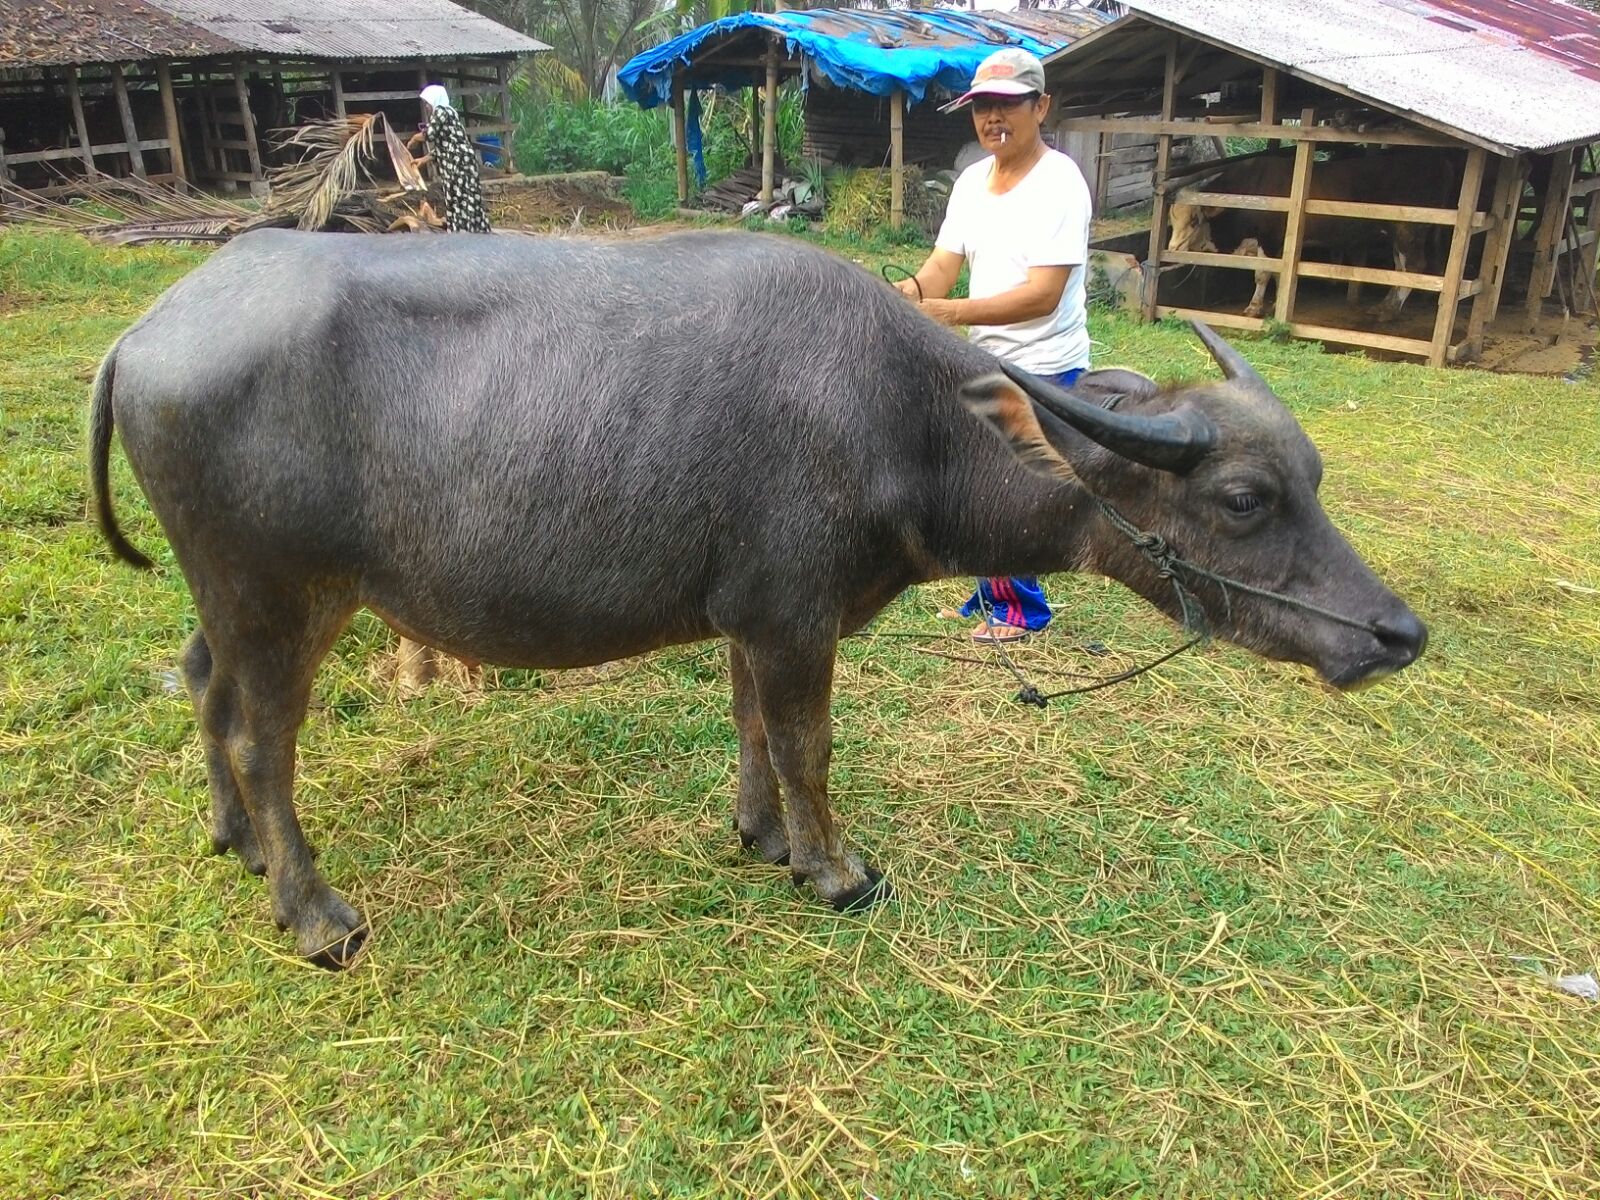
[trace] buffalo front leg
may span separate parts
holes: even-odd
[[[296,733],[304,718],[316,669],[354,604],[269,594],[264,590],[241,589],[253,606],[250,615],[218,614],[206,626],[207,639],[217,659],[205,699],[206,726],[217,731],[264,858],[274,916],[279,926],[293,931],[299,952],[318,965],[335,970],[351,964],[369,932],[360,914],[333,891],[316,868],[293,807]]]
[[[830,696],[836,637],[811,643],[776,640],[741,644],[754,682],[771,761],[782,786],[791,868],[797,883],[807,880],[820,895],[841,911],[862,908],[889,897],[893,891],[881,874],[844,849],[829,807],[827,788],[831,749]]]
[[[779,866],[790,863],[790,851],[777,778],[772,765],[765,727],[761,716],[756,684],[744,652],[737,643],[730,643],[729,650],[732,686],[733,717],[739,740],[739,782],[734,826],[745,849],[756,849],[765,861]]]
[[[208,708],[207,701],[214,670],[214,661],[203,631],[197,629],[182,653],[182,668],[200,728],[211,797],[211,842],[213,853],[222,854],[232,850],[252,874],[261,875],[266,872],[266,864],[230,763],[225,743],[230,716],[228,703],[224,702]]]
[[[1268,286],[1274,280],[1274,274],[1266,270],[1259,270],[1254,273],[1255,289],[1244,315],[1251,317],[1263,317],[1265,310],[1265,299]],[[1265,259],[1269,257],[1264,248],[1256,238],[1250,238],[1241,243],[1234,253],[1239,255],[1250,256]]]

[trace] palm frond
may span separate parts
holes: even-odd
[[[380,113],[356,114],[310,122],[291,130],[273,131],[279,147],[299,153],[294,161],[268,172],[269,196],[265,211],[277,216],[298,214],[297,227],[305,231],[325,228],[341,203],[365,185],[375,184],[376,140],[381,130],[386,157],[402,189],[421,192],[427,188],[405,145]]]

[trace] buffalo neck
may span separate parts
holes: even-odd
[[[1026,575],[1088,569],[1094,560],[1093,543],[1099,536],[1092,497],[1080,483],[1064,481],[1024,466],[998,437],[983,428],[977,420],[960,413],[948,432],[948,442],[924,524],[928,547],[941,575]]]

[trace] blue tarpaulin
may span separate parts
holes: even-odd
[[[815,9],[768,13],[746,12],[713,21],[634,56],[617,74],[623,93],[646,109],[670,102],[673,74],[687,68],[686,84],[692,89],[720,86],[738,90],[752,85],[755,70],[749,66],[723,66],[713,60],[696,64],[696,56],[745,31],[756,30],[782,37],[786,56],[802,58],[809,73],[840,87],[883,97],[902,90],[911,104],[921,102],[930,90],[956,95],[968,87],[978,64],[999,46],[1018,45],[1043,58],[1106,23],[1111,18],[1092,9],[1036,10],[1020,13],[983,13],[953,10],[883,10]]]

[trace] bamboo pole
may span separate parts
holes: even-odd
[[[1149,250],[1144,267],[1143,318],[1148,321],[1155,320],[1158,307],[1161,257],[1166,243],[1168,199],[1166,189],[1172,138],[1170,133],[1157,134],[1157,153],[1152,180],[1154,200]],[[1166,49],[1161,121],[1171,122],[1175,106],[1176,70],[1178,35],[1173,33],[1168,36]]]
[[[1447,360],[1460,298],[1459,294],[1486,161],[1486,152],[1479,146],[1469,152],[1458,198],[1457,213],[1428,359],[1430,366],[1442,367]]]
[[[139,137],[132,110],[122,64],[114,63],[110,68],[116,102],[125,136],[127,152],[133,174],[140,180],[148,178],[139,144]]]
[[[178,117],[175,97],[169,65],[165,60],[158,60],[156,67],[164,118],[166,127],[173,174],[180,181],[187,182],[187,173],[181,141],[181,127]]]
[[[687,145],[685,103],[682,73],[675,73],[672,80],[671,93],[672,121],[672,132],[676,158],[677,198],[679,205],[687,204],[689,193],[689,169]]]
[[[758,131],[762,128],[761,105],[762,88],[760,74],[752,71],[749,102],[750,156],[748,166],[755,167],[761,157],[758,141]]]
[[[905,180],[904,163],[904,94],[898,88],[890,96],[891,199],[890,214],[890,224],[892,229],[898,229],[903,225]]]
[[[762,156],[762,180],[760,199],[762,203],[770,205],[774,196],[777,129],[777,111],[778,51],[775,43],[768,47],[766,62]]]

